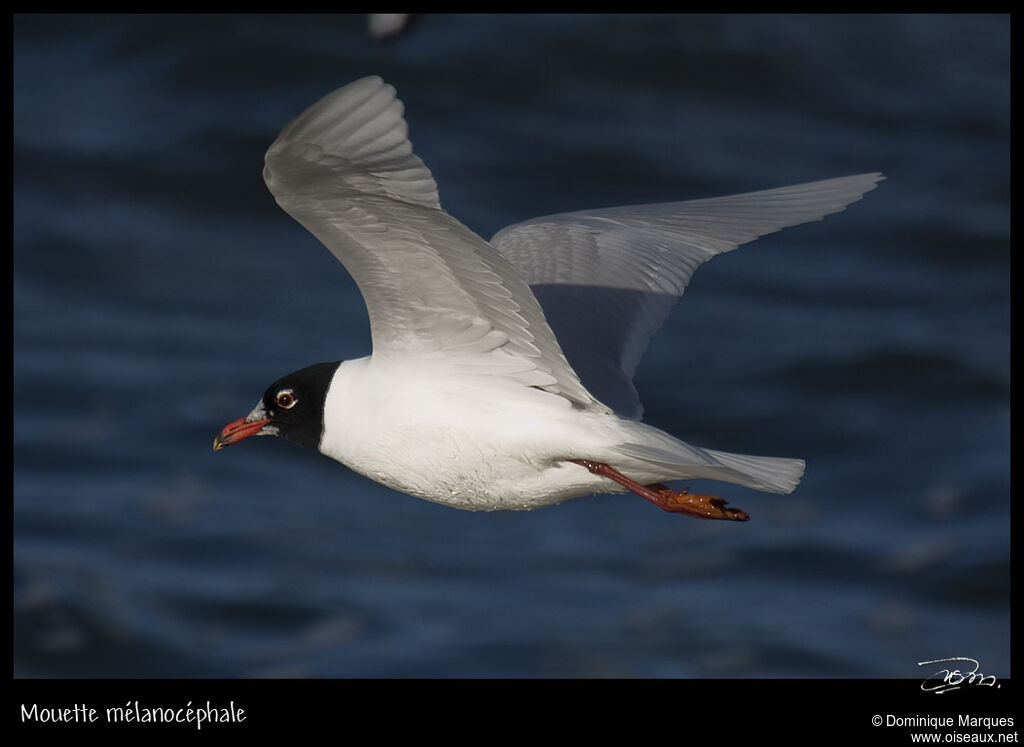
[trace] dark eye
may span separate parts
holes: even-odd
[[[276,397],[276,405],[281,408],[287,410],[292,408],[298,401],[290,389],[279,391]]]

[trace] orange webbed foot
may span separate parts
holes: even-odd
[[[573,459],[569,461],[585,467],[591,472],[611,479],[620,485],[641,496],[668,512],[681,513],[704,519],[740,521],[749,521],[749,515],[740,509],[728,507],[725,501],[716,495],[692,494],[686,489],[675,491],[660,483],[649,485],[642,485],[627,477],[606,463],[579,459]]]
[[[683,513],[700,518],[721,520],[746,521],[750,518],[747,513],[739,509],[727,506],[727,502],[718,496],[707,494],[692,494],[685,488],[681,491],[673,491],[661,483],[645,486],[657,496],[649,499],[665,511]]]

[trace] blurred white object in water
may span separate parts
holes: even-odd
[[[407,26],[411,18],[412,14],[369,14],[368,19],[368,30],[371,36],[375,39],[382,39],[397,35],[403,31]]]

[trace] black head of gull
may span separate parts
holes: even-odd
[[[333,375],[339,366],[338,361],[315,364],[299,370],[277,380],[268,387],[256,407],[247,416],[225,426],[214,442],[214,450],[218,450],[253,435],[275,435],[305,447],[316,449],[319,445],[324,427],[324,405]]]

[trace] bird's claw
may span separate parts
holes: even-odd
[[[737,508],[728,507],[725,500],[715,495],[705,494],[692,494],[685,488],[680,491],[673,491],[661,483],[645,486],[657,496],[651,500],[665,511],[683,513],[700,518],[720,520],[746,521],[750,518],[747,513]]]

